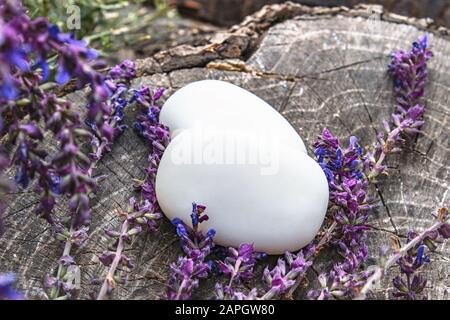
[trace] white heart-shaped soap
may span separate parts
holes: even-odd
[[[242,130],[262,133],[276,138],[281,143],[297,148],[306,154],[306,149],[302,140],[288,121],[266,102],[252,93],[228,82],[216,80],[203,80],[188,84],[174,93],[165,103],[160,114],[160,122],[170,128],[173,137],[183,130],[191,128],[218,128]]]
[[[205,231],[211,227],[217,231],[214,239],[217,244],[236,247],[243,243],[253,243],[256,250],[273,254],[278,254],[299,249],[306,245],[314,238],[324,219],[328,202],[328,186],[326,178],[320,166],[300,148],[281,143],[276,139],[245,130],[216,128],[216,129],[192,128],[183,131],[174,137],[164,153],[159,166],[156,179],[156,190],[157,198],[162,210],[169,219],[180,218],[190,226],[191,203],[195,202],[205,205],[209,220],[200,224],[200,228]]]

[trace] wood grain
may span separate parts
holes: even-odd
[[[424,133],[416,138],[401,155],[389,158],[390,175],[379,185],[380,197],[370,220],[373,229],[369,234],[371,263],[376,263],[379,245],[388,244],[390,234],[404,236],[409,227],[422,230],[431,223],[431,214],[437,207],[449,204],[450,144],[449,124],[450,108],[450,43],[447,29],[438,29],[423,20],[402,17],[384,12],[379,19],[368,19],[368,7],[361,7],[351,10],[344,8],[308,8],[292,3],[267,7],[226,32],[216,33],[204,46],[182,46],[160,53],[138,62],[140,76],[133,82],[137,85],[163,86],[167,88],[166,98],[177,89],[192,81],[204,79],[219,79],[234,83],[256,94],[268,102],[294,125],[309,146],[325,126],[344,141],[351,135],[359,136],[364,146],[372,143],[376,132],[381,129],[381,120],[389,117],[395,108],[391,81],[386,70],[390,52],[401,48],[408,49],[412,41],[425,32],[429,34],[435,57],[430,64],[430,78],[426,94],[427,109],[425,119]],[[93,208],[89,240],[73,253],[82,270],[82,288],[78,297],[86,299],[91,291],[98,291],[99,285],[91,285],[91,280],[105,275],[106,271],[97,258],[109,244],[102,230],[109,225],[118,228],[119,222],[113,211],[125,206],[129,197],[133,195],[132,178],[143,178],[147,152],[145,144],[129,129],[115,144],[112,152],[102,159],[95,174],[107,174],[108,178],[101,183],[98,193],[92,197]],[[0,271],[15,271],[18,275],[20,288],[32,299],[42,298],[42,282],[44,275],[55,269],[63,247],[51,238],[45,224],[32,213],[37,200],[31,191],[22,191],[8,196],[8,209],[5,216],[6,233],[0,240]],[[141,235],[126,252],[136,263],[136,268],[130,273],[128,282],[114,291],[114,299],[158,299],[163,295],[170,262],[175,260],[180,251],[173,228],[166,219],[161,219],[159,233]],[[429,299],[449,299],[449,246],[442,245],[432,257],[432,263],[424,269],[428,279],[427,292]],[[309,285],[316,286],[315,275],[335,263],[337,256],[332,248],[320,257],[308,275]],[[201,283],[195,298],[211,298],[215,277]],[[391,282],[387,276],[382,287],[371,298],[391,298]],[[82,108],[83,102],[81,92],[73,92],[68,97]],[[127,110],[125,121],[131,126],[137,111],[132,107]],[[297,298],[305,298],[305,288],[299,287]],[[65,203],[60,203],[57,208],[62,215],[65,209]]]

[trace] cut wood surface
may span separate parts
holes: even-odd
[[[392,89],[392,81],[387,72],[390,52],[400,49],[409,49],[411,43],[424,33],[428,33],[435,56],[430,63],[430,76],[425,96],[427,107],[423,133],[410,143],[403,153],[388,160],[390,174],[379,186],[379,199],[370,220],[373,229],[369,233],[371,264],[377,263],[378,249],[382,244],[389,244],[390,235],[404,237],[409,227],[421,231],[432,223],[431,213],[440,206],[448,206],[450,197],[450,136],[449,127],[450,105],[450,43],[447,29],[434,27],[428,20],[412,19],[384,12],[381,7],[331,8],[310,8],[290,3],[266,7],[226,32],[217,33],[202,46],[194,47],[186,45],[174,48],[138,62],[139,75],[134,84],[167,87],[165,99],[176,90],[193,81],[204,79],[220,79],[239,85],[267,101],[291,123],[309,146],[325,126],[343,141],[355,134],[363,145],[372,144],[377,131],[382,130],[382,120],[389,118],[395,107]],[[92,196],[92,218],[89,238],[84,246],[72,252],[82,271],[79,298],[88,298],[90,292],[98,292],[100,286],[91,284],[93,278],[100,278],[107,272],[97,258],[110,244],[103,231],[108,226],[119,228],[119,221],[115,214],[116,209],[125,207],[129,198],[133,194],[132,179],[145,177],[143,170],[147,160],[147,148],[131,129],[116,141],[112,151],[101,160],[95,175],[107,174],[107,179],[101,182],[97,194]],[[42,284],[44,276],[56,268],[63,247],[51,237],[47,225],[34,215],[34,208],[39,199],[28,189],[8,196],[8,209],[5,215],[6,233],[0,240],[0,272],[11,271],[18,273],[19,287],[32,299],[42,298]],[[118,285],[113,294],[114,299],[157,299],[163,296],[170,263],[181,253],[174,229],[164,217],[156,234],[141,234],[126,253],[137,263],[125,285]],[[431,263],[424,268],[428,282],[426,290],[429,298],[448,299],[449,291],[450,249],[442,244],[431,257]],[[327,270],[337,260],[331,247],[327,253],[321,255],[308,275],[309,287],[317,287],[316,274]],[[213,278],[201,282],[195,298],[212,298],[213,284],[218,278]],[[389,298],[392,286],[389,274],[380,287],[371,298]],[[73,92],[67,96],[83,109],[82,92]],[[126,113],[126,122],[131,126],[137,111],[130,107]],[[301,285],[295,297],[305,298],[305,288]],[[65,202],[58,205],[59,212],[66,210]],[[49,141],[49,150],[55,149]]]

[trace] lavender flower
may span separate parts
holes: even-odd
[[[418,100],[423,96],[427,75],[427,61],[432,57],[432,53],[427,48],[427,38],[423,37],[419,41],[414,43],[410,52],[400,51],[392,55],[392,60],[389,69],[394,78],[394,90],[396,94],[397,110],[392,116],[394,129],[385,121],[384,126],[387,132],[386,136],[382,134],[377,135],[378,141],[371,152],[363,154],[356,137],[351,137],[349,145],[345,150],[341,147],[338,140],[325,129],[322,134],[314,144],[316,156],[328,179],[330,191],[330,201],[329,212],[337,225],[335,237],[331,242],[339,248],[344,260],[336,265],[328,275],[323,274],[318,278],[322,288],[318,290],[313,290],[308,293],[310,298],[324,299],[328,298],[355,297],[371,273],[359,271],[367,259],[366,231],[368,227],[365,225],[375,196],[372,184],[377,182],[378,175],[387,174],[387,167],[384,163],[386,155],[401,151],[407,136],[419,132],[423,122],[421,118],[425,109],[424,105],[418,104]],[[421,285],[423,281],[419,278],[415,281]]]
[[[160,208],[157,202],[155,190],[155,182],[157,169],[162,155],[165,148],[169,142],[170,136],[168,128],[159,123],[159,117],[160,107],[157,102],[161,97],[164,91],[161,87],[153,92],[149,87],[143,87],[139,90],[131,89],[132,97],[128,103],[136,102],[143,110],[142,114],[138,116],[135,128],[137,132],[147,143],[150,149],[148,158],[149,166],[145,168],[146,176],[144,180],[136,180],[136,189],[140,191],[140,200],[136,200],[133,196],[129,201],[128,208],[126,212],[119,211],[119,218],[123,220],[119,231],[109,229],[105,230],[106,234],[114,240],[114,244],[115,250],[103,252],[99,259],[102,264],[109,268],[105,279],[97,297],[98,301],[104,299],[111,294],[117,283],[120,282],[120,277],[115,273],[119,263],[131,270],[134,266],[133,262],[123,252],[125,245],[131,243],[132,240],[145,229],[152,231],[156,231],[156,220],[161,218]],[[110,71],[111,79],[120,77],[127,78],[136,73],[131,68],[130,61],[126,61]],[[114,117],[119,117],[123,116],[116,112]]]
[[[159,123],[159,115],[161,107],[156,103],[160,99],[164,92],[164,88],[157,88],[154,92],[148,87],[145,86],[138,90],[133,90],[134,95],[131,101],[136,101],[138,105],[144,108],[143,113],[137,117],[137,121],[135,123],[135,130],[139,136],[145,139],[150,149],[149,158],[149,165],[145,170],[150,179],[143,181],[136,181],[136,186],[140,188],[142,193],[143,198],[149,201],[153,204],[157,205],[155,190],[155,182],[157,169],[163,153],[170,140],[170,133],[167,127]]]
[[[166,286],[166,295],[168,300],[185,300],[190,298],[193,290],[198,287],[199,279],[206,277],[211,270],[211,264],[205,261],[206,257],[211,253],[211,249],[214,247],[213,238],[215,234],[215,230],[211,229],[207,231],[206,236],[198,229],[198,225],[209,218],[204,212],[205,208],[204,206],[193,203],[193,207],[191,217],[192,225],[192,229],[187,227],[180,219],[176,218],[171,221],[176,226],[176,230],[181,242],[181,246],[186,255],[178,258],[177,262],[172,263],[170,266],[171,273]]]
[[[320,241],[318,246],[311,244],[306,247],[295,254],[288,252],[285,253],[284,257],[280,257],[276,265],[271,269],[267,266],[263,273],[263,281],[266,285],[266,289],[264,293],[258,296],[258,291],[255,287],[248,293],[237,291],[232,288],[230,283],[230,288],[224,287],[220,284],[216,284],[216,295],[219,299],[242,300],[268,300],[277,298],[283,295],[290,296],[305,275],[307,271],[312,264],[312,259],[319,250],[318,248],[322,246],[323,240]]]
[[[368,168],[368,161],[361,148],[356,137],[351,137],[349,143],[348,147],[344,149],[336,138],[325,128],[322,134],[313,145],[318,162],[326,174],[328,180],[330,192],[329,207],[329,213],[338,224],[337,232],[341,234],[343,239],[340,244],[344,250],[348,249],[346,243],[360,243],[360,237],[361,231],[368,230],[364,223],[367,221],[369,212],[372,207],[373,195],[368,194],[369,183],[365,177],[364,169]],[[364,256],[367,250],[364,246],[360,253]]]
[[[266,255],[265,254],[255,253],[252,244],[241,244],[238,249],[232,247],[228,248],[228,256],[222,261],[218,260],[216,263],[220,272],[230,279],[229,280],[228,284],[224,286],[218,282],[216,285],[216,297],[219,299],[235,299],[235,291],[233,287],[236,283],[243,281],[247,281],[253,278],[254,276],[253,270],[257,260]]]
[[[408,241],[401,249],[397,239],[393,242],[394,252],[388,259],[385,252],[382,255],[381,265],[376,268],[365,283],[357,296],[358,299],[364,299],[372,289],[373,285],[380,282],[381,278],[385,275],[387,270],[397,264],[400,268],[400,275],[394,276],[393,283],[395,290],[394,297],[413,300],[425,298],[423,291],[426,285],[426,278],[418,272],[424,264],[429,263],[428,255],[425,254],[425,250],[434,251],[436,248],[436,244],[444,241],[450,238],[450,234],[448,231],[450,227],[448,220],[449,216],[447,208],[440,208],[434,217],[435,221],[431,226],[419,234],[412,231],[408,232]]]
[[[126,97],[128,81],[136,74],[132,61],[126,61],[111,70],[106,77],[95,69],[103,65],[97,58],[97,53],[68,34],[61,33],[57,27],[50,25],[45,18],[30,19],[18,1],[8,1],[0,5],[0,31],[0,62],[3,82],[0,92],[0,118],[2,133],[7,132],[11,138],[10,143],[18,145],[11,161],[17,168],[16,183],[25,188],[37,177],[36,191],[41,194],[41,200],[36,209],[37,214],[50,223],[52,232],[57,239],[65,242],[63,257],[70,257],[72,245],[81,245],[86,238],[90,210],[88,193],[95,192],[97,179],[91,177],[98,161],[104,153],[110,150],[112,142],[125,128],[120,122],[123,118],[123,109],[128,102]],[[86,124],[90,130],[85,130],[78,114],[72,110],[72,105],[51,92],[74,78],[76,87],[89,86]],[[68,283],[71,276],[78,271],[75,264],[68,265],[61,259],[56,276],[47,277],[46,284],[50,298],[70,297],[72,288]],[[161,215],[154,209],[156,198],[152,192],[153,182],[147,181],[141,185],[144,200],[137,211],[142,216],[131,218],[154,229],[154,221]],[[51,131],[55,138],[60,141],[59,151],[52,156],[40,147],[44,131]],[[61,219],[53,213],[56,197],[69,196],[69,219]],[[88,157],[81,151],[80,144],[88,140],[92,149]],[[160,154],[155,151],[155,158],[150,160],[151,164],[148,169],[151,175]],[[163,91],[158,91],[154,97],[145,96],[148,91],[141,94],[141,101],[149,103],[148,99],[161,95]],[[24,123],[23,119],[28,115],[31,121]],[[167,138],[160,127],[158,134]],[[134,233],[139,228],[130,226]]]
[[[97,52],[87,46],[85,42],[74,39],[72,35],[63,33],[44,18],[30,19],[19,1],[1,1],[0,8],[0,71],[2,78],[0,89],[0,112],[1,134],[8,134],[8,143],[15,146],[11,159],[4,153],[0,156],[16,167],[15,183],[23,188],[28,188],[36,177],[35,191],[41,195],[40,203],[36,207],[36,214],[48,222],[56,239],[66,241],[63,256],[69,256],[72,244],[80,245],[86,237],[90,211],[88,195],[96,190],[96,181],[91,174],[103,153],[108,151],[112,141],[124,128],[120,123],[126,102],[123,95],[127,81],[134,75],[132,62],[127,61],[116,69],[124,69],[122,73],[113,72],[106,77],[95,70],[104,65],[97,57]],[[58,97],[54,92],[70,81],[78,88],[89,86],[87,121],[92,132],[85,129],[79,115],[68,101]],[[68,288],[59,284],[63,277],[67,278],[69,269],[76,271],[74,265],[68,266],[60,260],[56,278],[51,277],[45,282],[56,284],[49,287],[50,298],[58,298],[62,288]],[[57,197],[69,197],[68,219],[55,216],[53,212]],[[42,143],[45,131],[51,133],[58,143],[58,151],[54,154],[48,154]],[[81,143],[91,141],[92,151],[89,158],[82,150]]]
[[[96,121],[99,128],[104,129],[103,123],[110,113],[111,109],[105,102],[111,92],[104,80],[104,76],[94,69],[102,64],[97,59],[97,54],[83,42],[74,39],[71,35],[61,33],[56,26],[50,25],[45,18],[30,19],[19,1],[3,1],[0,7],[0,61],[2,80],[0,91],[0,121],[2,125],[2,134],[9,133],[9,142],[17,146],[10,163],[17,167],[15,182],[22,187],[27,188],[34,177],[38,176],[36,190],[41,196],[41,202],[36,208],[36,213],[50,223],[55,234],[62,228],[61,223],[52,213],[56,197],[64,195],[71,197],[70,214],[76,218],[78,226],[88,221],[89,209],[86,193],[95,190],[95,183],[85,171],[91,161],[80,151],[79,141],[89,139],[90,135],[82,126],[78,115],[72,108],[70,103],[56,96],[52,91],[72,78],[76,78],[76,85],[80,88],[88,84],[92,88],[88,97],[91,107],[89,114],[91,121]],[[58,152],[50,156],[41,146],[44,131],[49,131],[60,143]],[[56,68],[56,73],[51,72]],[[24,120],[28,116],[29,120]]]
[[[13,288],[16,279],[14,274],[10,273],[5,273],[7,274],[0,274],[0,300],[23,300],[24,296],[18,291]]]
[[[392,122],[394,129],[391,129],[391,125],[385,120],[384,125],[386,131],[386,135],[378,134],[378,143],[371,154],[368,155],[371,162],[370,166],[371,170],[367,175],[370,180],[376,182],[376,178],[381,174],[386,174],[386,166],[383,162],[387,154],[392,153],[400,152],[405,142],[404,138],[413,134],[419,133],[421,128],[424,123],[422,117],[425,110],[425,105],[421,104],[420,100],[423,96],[425,92],[425,87],[428,74],[427,66],[427,62],[433,57],[433,53],[428,49],[427,37],[423,36],[419,41],[413,43],[412,49],[409,52],[399,51],[392,54],[392,59],[389,65],[389,70],[393,77],[394,83],[394,90],[397,104],[396,111],[392,116]]]
[[[428,256],[424,256],[424,247],[425,246],[421,245],[415,250],[415,256],[413,252],[410,252],[406,255],[400,259],[397,262],[400,267],[401,273],[405,275],[406,281],[401,275],[397,275],[393,280],[393,284],[397,291],[393,293],[394,297],[403,298],[410,300],[417,300],[421,295],[427,283],[427,279],[423,276],[419,274],[414,275],[423,265],[425,262],[429,262]]]
[[[109,76],[113,79],[123,79],[130,80],[136,77],[136,73],[135,66],[134,62],[130,60],[126,60],[121,63],[121,64],[116,66],[109,71]]]
[[[427,250],[432,251],[436,250],[436,243],[442,242],[446,239],[450,238],[448,231],[450,228],[450,224],[446,221],[448,218],[448,209],[441,208],[436,217],[438,224],[421,234],[419,234],[411,230],[407,234],[408,243],[417,242],[408,249],[404,250],[405,254],[399,256],[396,262],[400,269],[400,275],[395,276],[393,280],[393,285],[396,290],[393,294],[394,297],[410,300],[424,299],[426,297],[423,294],[427,281],[425,277],[419,273],[423,266],[431,261],[426,253]],[[395,249],[398,253],[401,249],[395,245]]]
[[[352,272],[348,272],[343,269],[343,264],[341,263],[335,265],[329,273],[322,273],[317,277],[320,285],[320,289],[314,290],[309,290],[307,295],[309,299],[322,300],[353,298],[359,292],[359,288],[363,286],[370,273],[365,271],[361,272],[357,272],[357,270],[353,270]]]
[[[328,130],[324,129],[321,135],[313,145],[318,162],[327,176],[330,191],[328,216],[333,222],[333,236],[328,241],[339,249],[345,260],[335,265],[329,274],[321,274],[318,280],[321,285],[321,290],[308,292],[308,297],[321,299],[342,297],[351,293],[364,279],[354,275],[366,261],[368,257],[368,250],[366,242],[368,228],[366,224],[374,197],[369,191],[369,183],[365,176],[365,171],[369,163],[360,146],[356,137],[351,137],[347,147],[343,148],[337,138],[332,135]]]
[[[277,265],[273,269],[265,268],[263,275],[263,279],[270,288],[261,299],[268,300],[278,296],[283,293],[284,293],[295,284],[295,279],[300,275],[305,273],[308,268],[312,265],[312,261],[307,261],[304,256],[302,250],[297,255],[287,252],[285,254],[285,259],[279,259]]]
[[[125,128],[121,123],[123,119],[123,110],[129,102],[126,96],[130,80],[127,75],[123,74],[123,78],[119,78],[120,74],[114,79],[109,75],[105,78],[111,93],[110,98],[104,103],[108,104],[111,110],[111,114],[104,124],[108,126],[108,134],[103,131],[99,130],[96,124],[87,119],[85,121],[89,128],[91,133],[85,135],[91,139],[92,153],[89,154],[89,159],[78,151],[86,161],[86,167],[81,169],[82,182],[78,185],[78,190],[72,191],[73,195],[69,202],[69,211],[77,214],[72,216],[69,226],[66,227],[60,223],[55,229],[57,239],[65,242],[63,257],[61,258],[56,276],[48,276],[45,282],[45,286],[49,292],[49,297],[53,299],[70,298],[74,287],[71,283],[75,274],[79,272],[74,260],[70,255],[72,245],[81,246],[88,237],[88,229],[87,225],[89,214],[89,204],[88,195],[91,191],[95,191],[96,181],[92,178],[93,172],[98,162],[105,153],[110,151],[113,141],[122,133]],[[130,68],[134,68],[134,63],[129,61],[124,62]],[[73,142],[70,142],[72,151],[78,149]],[[73,174],[73,163],[72,167],[67,170],[67,173]],[[65,181],[61,181],[59,188],[61,189]],[[71,164],[64,165],[60,165],[60,168],[64,168]],[[68,161],[67,154],[63,161]],[[56,173],[60,173],[62,169],[58,169]],[[86,179],[90,181],[88,187]],[[82,210],[77,209],[81,207]]]
[[[240,280],[250,280],[253,276],[253,269],[259,255],[258,253],[254,252],[253,245],[251,244],[241,244],[238,249],[232,247],[228,248],[229,255],[226,257],[224,261],[217,261],[218,268],[224,275],[228,276],[233,279]]]

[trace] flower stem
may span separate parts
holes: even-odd
[[[179,288],[178,289],[177,294],[174,300],[180,300],[181,295],[189,280],[190,280],[190,276],[187,280],[186,278],[182,280],[182,283],[181,283]]]
[[[95,153],[96,159],[100,159],[102,156],[105,149],[108,144],[109,143],[105,140],[104,139],[97,149]],[[92,177],[93,172],[95,169],[99,161],[100,160],[95,160],[97,161],[92,161],[87,171],[87,175],[90,177]]]
[[[69,232],[69,237],[66,239],[62,256],[60,257],[69,256],[71,252],[72,246],[72,235],[75,230],[75,221],[76,221],[75,217],[72,217],[71,224]],[[107,145],[107,141],[105,139],[99,146],[96,151],[97,159],[101,159],[100,158],[103,152]],[[96,160],[91,162],[87,171],[88,176],[91,177],[94,169],[95,169],[97,164],[99,160]],[[62,274],[64,267],[63,263],[60,260],[58,264],[58,269],[56,277],[59,280],[61,280]],[[58,286],[52,290],[51,297],[53,299],[57,299],[59,296],[60,286]]]
[[[122,253],[124,249],[124,243],[123,239],[128,231],[128,219],[125,219],[123,223],[121,228],[120,235],[116,249],[115,256],[111,264],[107,275],[104,281],[100,291],[98,295],[97,300],[104,300],[108,294],[109,288],[115,286],[115,282],[114,277],[116,270],[121,259]]]
[[[431,226],[418,235],[404,246],[401,248],[386,261],[382,267],[377,267],[377,268],[371,277],[369,277],[356,298],[356,299],[361,300],[366,299],[367,293],[371,291],[375,285],[379,283],[381,279],[385,274],[388,269],[390,268],[411,249],[423,241],[429,234],[429,233],[437,230],[445,224],[447,219],[443,219],[436,222]]]
[[[236,276],[239,270],[242,260],[239,258],[238,258],[235,265],[233,272],[233,273],[230,279],[228,287],[229,285],[230,289]]]
[[[71,237],[69,236],[66,240],[63,252],[62,257],[70,255],[72,244]],[[59,293],[60,287],[58,284],[56,287],[54,287],[51,293],[51,299],[56,299],[59,297]],[[63,262],[59,261],[57,274],[56,278],[60,281],[64,267]],[[76,220],[72,220],[72,222],[69,233],[70,235],[73,233],[74,229],[74,221]]]

